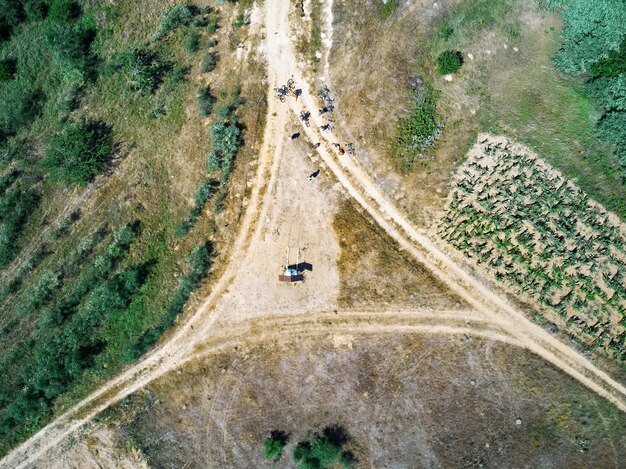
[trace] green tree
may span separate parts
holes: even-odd
[[[558,68],[565,72],[575,74],[585,73],[602,58],[608,57],[610,51],[618,49],[624,38],[624,26],[626,22],[626,11],[623,0],[546,0],[545,3],[550,10],[561,13],[566,27],[560,32],[564,42],[555,57],[555,62]]]
[[[101,121],[87,121],[77,124],[66,124],[61,131],[51,137],[48,143],[44,164],[51,177],[68,184],[77,184],[84,185],[92,180],[95,176],[99,174],[110,157],[114,148],[111,128]]]
[[[288,441],[288,436],[285,432],[276,430],[271,432],[271,434],[265,441],[263,447],[264,453],[264,457],[267,459],[275,462],[279,460],[282,456],[283,451]]]

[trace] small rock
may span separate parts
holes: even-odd
[[[474,55],[472,53],[468,53],[467,56],[470,60],[474,60]]]
[[[519,418],[517,418],[515,423],[517,424],[515,425],[520,425],[522,424],[522,420]]]
[[[518,47],[513,47],[513,51],[518,52],[519,51]]]
[[[452,82],[453,80],[453,75],[451,74],[447,74],[443,76],[444,80],[448,82]]]
[[[508,45],[505,43],[504,45],[503,43],[503,47],[506,51],[508,49]]]
[[[186,404],[185,406],[184,404],[182,407],[183,410],[186,410],[187,408]]]
[[[471,380],[470,383],[472,386],[475,386],[476,382],[473,380]]]

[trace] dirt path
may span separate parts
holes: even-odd
[[[346,156],[338,157],[331,144],[340,141],[336,134],[319,132],[319,128],[324,122],[317,112],[318,107],[297,65],[294,52],[290,42],[275,50],[276,56],[268,56],[269,69],[277,68],[275,75],[281,73],[285,77],[292,77],[303,90],[302,97],[297,101],[290,100],[289,105],[296,115],[305,110],[311,113],[311,128],[302,126],[302,130],[312,142],[321,141],[326,143],[318,148],[319,155],[345,189],[374,219],[382,228],[417,260],[430,270],[452,290],[464,299],[481,314],[515,334],[527,348],[566,372],[589,388],[611,401],[622,410],[626,412],[626,388],[568,346],[562,343],[540,327],[530,322],[523,313],[510,304],[503,294],[489,287],[489,282],[467,271],[422,231],[416,229],[382,191],[355,159]],[[285,0],[265,0],[269,8],[275,13],[272,22],[276,35],[289,38],[290,30],[287,22],[289,2]],[[332,31],[328,31],[327,36],[332,38]]]
[[[0,467],[29,467],[104,409],[145,386],[153,380],[195,358],[244,341],[263,341],[276,339],[282,334],[347,334],[401,332],[474,335],[525,347],[563,370],[625,411],[626,389],[574,351],[531,323],[498,292],[491,290],[484,281],[467,272],[427,236],[412,226],[354,159],[336,156],[330,145],[336,136],[317,132],[322,120],[317,117],[317,107],[301,75],[291,46],[288,19],[290,0],[265,0],[266,54],[268,66],[268,93],[272,98],[268,101],[267,121],[255,179],[238,235],[229,254],[230,262],[205,302],[165,343],[36,434],[0,461]],[[239,322],[227,320],[231,311],[219,302],[233,284],[248,251],[254,250],[254,243],[262,236],[263,226],[259,221],[265,220],[273,202],[273,191],[279,178],[279,170],[290,109],[297,115],[304,108],[311,112],[311,128],[302,127],[301,132],[311,140],[326,142],[318,149],[320,157],[349,195],[355,199],[389,235],[476,310],[468,312],[412,312],[352,313],[344,312],[340,314],[307,312],[295,304],[293,313],[278,316],[272,311],[259,312],[257,318]],[[273,89],[292,76],[304,92],[299,101],[281,105],[273,96]],[[223,327],[213,327],[219,318]]]

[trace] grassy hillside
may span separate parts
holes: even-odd
[[[231,3],[219,7],[207,2],[184,6],[169,2],[117,2],[49,0],[22,2],[3,0],[0,9],[0,173],[0,339],[3,344],[0,359],[0,455],[150,348],[179,317],[197,288],[210,288],[202,280],[219,265],[242,207],[232,194],[245,194],[245,170],[254,155],[245,141],[254,141],[262,130],[264,111],[263,70],[252,54],[237,60],[234,46],[248,37],[245,24],[234,25],[244,6]]]

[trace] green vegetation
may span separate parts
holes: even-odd
[[[0,386],[0,455],[44,425],[50,419],[101,384],[153,345],[184,311],[185,304],[209,272],[215,253],[206,236],[215,236],[216,244],[225,242],[210,211],[203,212],[214,194],[220,210],[228,195],[227,178],[235,165],[224,141],[217,147],[226,169],[218,194],[218,178],[206,175],[203,158],[210,148],[209,134],[190,145],[184,140],[205,130],[199,118],[185,112],[187,104],[195,99],[198,58],[181,53],[189,33],[205,38],[206,31],[191,29],[217,24],[217,13],[207,8],[185,7],[202,21],[193,26],[186,21],[174,28],[181,16],[165,13],[158,27],[160,10],[144,1],[107,3],[52,0],[25,2],[0,0],[0,264],[4,269],[0,285],[0,340],[4,343],[0,355],[0,372],[5,378]],[[211,122],[237,126],[237,146],[242,136],[240,118],[256,130],[255,114],[262,105],[241,109],[239,119],[235,114],[241,101],[226,94],[214,104],[227,109]],[[215,98],[208,92],[197,102],[209,117]],[[242,81],[225,70],[217,81],[234,88]],[[179,167],[190,168],[183,181],[174,178]],[[186,218],[186,235],[177,231],[177,222]],[[81,188],[99,174],[99,184]],[[155,29],[164,35],[157,41],[150,40]],[[196,199],[190,211],[185,202],[190,196]],[[117,164],[106,167],[114,152]],[[126,227],[111,234],[111,230],[128,223]],[[202,225],[202,229],[190,231],[193,225]]]
[[[241,144],[240,133],[241,133],[240,126],[235,112],[241,103],[239,95],[239,90],[234,90],[234,99],[226,106],[219,107],[217,114],[221,121],[215,123],[211,128],[211,150],[207,158],[207,165],[210,172],[221,172],[220,179],[220,186],[221,192],[217,199],[218,201],[223,201],[223,189],[227,183],[234,165],[234,159],[238,151]],[[221,203],[216,203],[216,211],[221,211]]]
[[[439,227],[440,235],[477,262],[489,266],[496,278],[535,300],[553,314],[547,318],[565,328],[587,347],[607,354],[621,363],[626,359],[626,316],[623,309],[626,304],[626,252],[623,241],[624,223],[597,203],[589,201],[586,194],[523,147],[502,140],[494,142],[487,139],[472,150],[468,160],[459,172],[452,190],[450,206]]]
[[[293,452],[293,458],[299,469],[322,469],[339,466],[346,468],[352,467],[354,459],[353,454],[349,451],[342,449],[348,440],[347,435],[343,429],[339,427],[326,427],[322,434],[316,434],[304,441],[298,443]]]
[[[320,433],[315,433],[297,444],[293,451],[293,459],[299,469],[323,469],[341,466],[346,469],[352,467],[355,460],[353,453],[345,448],[349,441],[348,435],[344,428],[339,426],[328,426]],[[274,430],[264,442],[263,449],[264,457],[269,460],[275,462],[279,461],[288,442],[290,436],[283,431]]]
[[[626,142],[624,138],[626,125],[626,33],[623,28],[626,23],[626,8],[621,0],[546,0],[542,3],[548,10],[561,13],[566,26],[561,33],[563,43],[553,59],[557,68],[566,73],[587,76],[588,90],[602,109],[603,114],[597,124],[597,135],[601,140],[614,147],[626,175]]]
[[[209,73],[213,71],[215,69],[216,65],[216,54],[211,52],[205,54],[202,61],[201,68],[202,73]]]
[[[194,31],[190,31],[187,36],[185,41],[184,48],[187,53],[194,53],[198,51],[200,47],[200,35]]]
[[[437,61],[438,69],[440,74],[443,75],[454,73],[459,70],[463,63],[463,57],[460,51],[445,50],[438,56]]]
[[[196,189],[194,201],[194,206],[186,218],[176,229],[176,235],[180,237],[186,235],[193,227],[197,219],[200,215],[205,205],[212,196],[216,184],[214,180],[208,179]]]
[[[188,260],[188,273],[179,280],[179,289],[175,292],[157,324],[146,331],[133,346],[131,358],[137,358],[153,345],[164,332],[175,323],[192,293],[197,289],[200,283],[206,276],[212,264],[214,254],[211,242],[207,242],[196,248],[191,254]]]
[[[76,124],[67,123],[60,132],[52,136],[48,144],[46,155],[45,166],[50,176],[67,184],[78,184],[83,185],[89,182],[100,173],[104,165],[110,158],[114,148],[111,128],[102,122],[89,121]]]
[[[411,168],[414,163],[416,158],[422,157],[422,153],[428,146],[432,145],[440,133],[441,129],[437,122],[436,105],[437,99],[437,95],[431,88],[426,85],[421,85],[413,90],[412,94],[414,102],[414,106],[409,116],[399,120],[397,140],[395,144],[397,159],[402,169],[407,170]]]
[[[172,7],[164,12],[155,32],[152,37],[152,41],[158,41],[181,26],[188,24],[194,15],[189,7],[184,5],[179,4]]]
[[[381,2],[379,6],[380,11],[383,16],[386,17],[390,16],[391,14],[395,12],[399,5],[400,1],[401,0],[386,0],[385,2]]]
[[[38,192],[32,187],[33,181],[29,181],[25,179],[21,180],[11,185],[9,189],[4,192],[0,198],[0,266],[4,267],[16,256],[21,246],[20,237],[29,216],[37,206],[40,200]],[[13,178],[17,178],[17,176],[10,175],[3,181],[5,184]]]
[[[271,435],[266,439],[264,443],[263,448],[264,457],[270,461],[277,462],[282,456],[283,451],[288,441],[288,436],[284,431],[271,431]]]
[[[216,99],[213,95],[209,86],[207,86],[200,89],[197,96],[197,100],[199,109],[199,113],[201,117],[208,117],[212,112]]]

